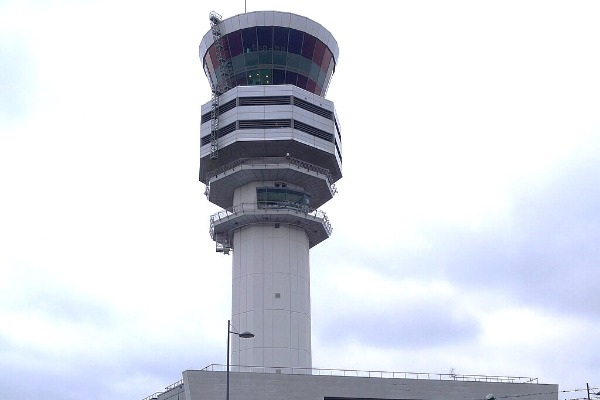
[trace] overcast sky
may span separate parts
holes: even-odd
[[[337,39],[341,54],[327,97],[335,102],[342,128],[344,169],[335,198],[322,207],[333,223],[333,236],[311,250],[313,367],[323,368],[524,376],[559,384],[562,391],[600,385],[600,2],[592,1],[271,1],[247,0],[248,11],[274,10],[295,12],[323,24]],[[225,18],[244,12],[243,1],[0,0],[0,397],[8,399],[140,399],[181,379],[181,371],[226,362],[226,326],[231,310],[231,258],[217,253],[208,233],[210,215],[219,209],[206,200],[202,183],[198,182],[200,105],[210,100],[210,90],[198,56],[198,43],[210,27],[207,14],[214,9]],[[584,392],[565,392],[559,399],[584,397]]]

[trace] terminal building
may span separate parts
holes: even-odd
[[[333,227],[322,207],[337,193],[335,183],[342,178],[342,130],[333,102],[324,98],[339,60],[338,44],[332,34],[317,22],[296,14],[273,11],[249,12],[225,19],[215,13],[209,14],[210,28],[200,43],[200,58],[211,87],[211,100],[201,107],[199,180],[205,185],[206,198],[223,209],[210,218],[209,232],[217,251],[232,256],[232,313],[228,328],[230,335],[253,336],[247,340],[233,340],[226,366],[212,365],[200,370],[184,370],[182,379],[145,399],[172,400],[258,399],[339,400],[346,399],[477,400],[531,396],[531,400],[558,400],[558,386],[542,384],[531,378],[468,375],[354,371],[313,368],[311,350],[310,268],[309,250],[330,237]]]

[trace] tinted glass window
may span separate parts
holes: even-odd
[[[302,45],[303,39],[303,33],[300,31],[294,29],[290,29],[288,48],[288,51],[295,54],[301,54]]]
[[[231,56],[234,57],[239,55],[243,53],[243,49],[241,35],[241,31],[238,30],[227,35],[229,46]]]
[[[274,50],[279,51],[287,51],[288,41],[289,28],[279,27],[274,27]]]
[[[308,211],[308,206],[310,203],[310,195],[306,193],[299,191],[283,188],[276,188],[271,187],[267,188],[257,188],[257,202],[259,208],[291,208],[306,211]]]
[[[286,76],[285,83],[287,84],[291,84],[295,85],[297,80],[297,73],[289,71],[286,72]]]
[[[328,74],[332,74],[335,64],[331,52],[325,44],[312,35],[294,29],[283,27],[262,26],[242,29],[223,36],[222,42],[223,46],[222,53],[226,61],[230,60],[234,72],[228,85],[255,85],[292,84],[317,94],[322,95],[329,83]],[[204,59],[203,67],[210,81],[215,82],[221,76],[215,43],[208,50]]]
[[[243,43],[244,53],[252,52],[257,50],[256,27],[252,27],[250,28],[246,28],[242,30],[242,37]]]
[[[285,66],[286,64],[287,53],[279,51],[274,51],[273,54],[273,64],[276,65]]]
[[[296,71],[299,68],[299,64],[301,56],[294,54],[288,53],[287,56],[287,62],[286,64],[288,69]]]
[[[244,55],[238,55],[238,56],[232,58],[232,64],[234,71],[235,74],[239,73],[245,69],[245,64]]]
[[[243,73],[237,74],[235,77],[237,85],[247,85],[247,79],[246,74],[244,71]]]
[[[302,56],[308,58],[308,59],[312,59],[315,48],[316,38],[311,35],[307,34],[304,34],[304,38],[302,50]]]
[[[266,51],[272,49],[273,41],[273,27],[265,26],[257,26],[258,47],[259,51]]]
[[[244,55],[245,59],[246,67],[253,67],[257,65],[258,65],[258,53],[256,52],[250,52],[252,53],[247,53]]]
[[[313,81],[317,81],[320,72],[320,68],[319,65],[318,65],[313,62],[311,65],[309,76],[309,78],[313,80]]]
[[[326,48],[323,60],[320,65],[322,70],[327,71],[330,62],[332,58],[331,52],[327,49]]]
[[[260,51],[258,52],[259,56],[259,64],[269,64],[269,65],[273,63],[273,52],[271,51]]]
[[[208,55],[210,58],[210,62],[213,68],[218,68],[218,61],[216,55],[216,47],[217,46],[213,45],[209,48]]]
[[[312,58],[315,63],[320,65],[321,61],[322,61],[325,51],[325,46],[320,40],[316,40],[315,46],[315,50]]]
[[[225,59],[229,59],[230,58],[230,54],[228,42],[227,37],[223,37],[221,38],[222,50],[222,55]]]
[[[266,85],[274,84],[273,83],[273,71],[270,69],[262,69],[261,68],[260,73],[261,84]]]
[[[273,83],[278,85],[280,84],[284,84],[285,82],[285,74],[286,74],[285,70],[278,69],[274,69],[273,74]]]
[[[299,64],[299,72],[307,76],[309,75],[312,63],[313,62],[309,59],[302,57],[300,57]]]
[[[297,86],[303,89],[306,89],[308,78],[305,76],[299,74],[297,78]]]
[[[246,75],[247,75],[248,79],[247,78],[248,84],[249,85],[259,85],[261,84],[260,73],[258,70],[250,70],[252,71],[248,71]]]

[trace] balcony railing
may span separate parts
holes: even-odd
[[[309,216],[323,221],[323,224],[328,235],[331,235],[332,231],[332,226],[325,212],[318,210],[311,210],[306,206],[300,204],[289,202],[278,202],[266,202],[250,203],[241,203],[227,209],[222,210],[212,215],[210,219],[210,228],[209,233],[214,239],[214,227],[215,223],[238,213],[262,211],[268,212],[275,211],[273,212],[291,210],[299,214]]]
[[[241,158],[228,163],[208,172],[204,174],[205,181],[209,181],[210,179],[219,175],[227,171],[232,170],[243,165],[251,165],[258,166],[262,165],[267,166],[272,166],[286,164],[293,166],[298,169],[304,169],[308,171],[317,173],[325,176],[333,194],[337,193],[337,189],[336,187],[329,169],[292,157],[265,157],[263,158]],[[208,192],[204,194],[208,196]]]
[[[356,377],[385,378],[419,379],[434,380],[474,382],[503,383],[529,383],[538,384],[538,378],[525,377],[505,376],[472,375],[456,374],[446,374],[419,372],[400,372],[378,371],[369,371],[338,369],[299,368],[279,367],[248,366],[229,366],[237,372],[270,373],[292,374],[299,375],[316,375],[333,376]],[[227,366],[219,364],[211,364],[201,370],[203,371],[225,371]]]

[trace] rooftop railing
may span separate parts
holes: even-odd
[[[339,369],[299,368],[279,367],[247,366],[230,366],[230,368],[237,372],[268,373],[273,373],[303,375],[318,375],[333,376],[356,377],[379,378],[425,379],[430,380],[477,382],[502,383],[531,383],[538,384],[538,378],[511,376],[497,376],[456,374],[452,373],[446,374],[422,372],[401,372],[379,371],[370,371]],[[201,370],[203,371],[226,371],[226,366],[219,364],[211,364]]]
[[[449,373],[447,374],[420,372],[400,372],[378,371],[371,371],[340,369],[298,368],[280,367],[245,366],[230,365],[230,369],[236,372],[267,373],[306,375],[338,376],[349,377],[384,378],[417,379],[448,381],[478,382],[497,383],[505,383],[526,384],[524,383],[538,384],[538,378],[511,376],[470,375]],[[142,400],[155,400],[162,394],[183,384],[183,379],[166,387],[164,392],[156,392]],[[210,364],[200,371],[226,371],[226,365],[218,364]]]
[[[183,386],[183,379],[180,380],[167,386],[164,391],[162,391],[156,392],[148,396],[141,400],[154,400],[159,398],[159,396],[166,392],[179,386]]]

